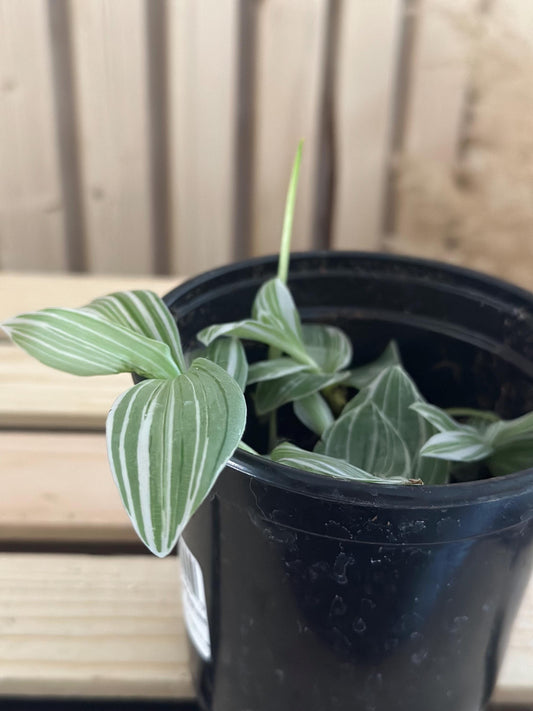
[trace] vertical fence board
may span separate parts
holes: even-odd
[[[12,269],[62,270],[67,267],[65,228],[58,160],[53,99],[54,95],[46,5],[42,0],[1,0],[0,5],[0,267]]]
[[[71,9],[76,87],[80,124],[82,192],[85,223],[87,264],[90,271],[124,273],[151,273],[154,267],[150,181],[147,64],[147,34],[144,0],[72,0]]]
[[[333,223],[332,246],[338,249],[378,249],[382,242],[384,204],[389,153],[391,122],[402,13],[402,0],[374,0],[370,2],[355,2],[343,0],[341,12],[334,113],[336,117],[336,187]]]
[[[315,214],[315,189],[320,152],[319,137],[321,112],[323,65],[326,60],[328,7],[327,0],[266,0],[258,6],[256,74],[254,167],[251,250],[253,255],[278,252],[280,240],[285,196],[292,162],[299,140],[303,138],[305,142],[295,216],[292,247],[295,251],[312,248],[313,222]]]
[[[437,165],[440,172],[444,169],[452,170],[458,155],[468,89],[469,67],[464,34],[459,27],[459,14],[463,12],[465,23],[470,21],[479,8],[479,0],[447,0],[446,4],[438,0],[420,0],[418,21],[409,79],[410,83],[406,110],[405,131],[398,163],[398,171],[408,170],[411,163],[416,163],[423,171]],[[394,238],[399,237],[398,248],[403,249],[408,247],[418,207],[416,201],[412,203],[408,191],[399,190],[398,209],[391,244],[394,248]]]
[[[235,193],[237,183],[236,158],[238,98],[237,94],[238,78],[239,0],[173,0],[169,7],[169,109],[171,232],[171,266],[174,271],[191,275],[208,268],[231,261],[234,255]]]

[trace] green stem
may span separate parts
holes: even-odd
[[[290,253],[290,247],[295,208],[297,187],[300,169],[303,145],[303,139],[299,144],[293,164],[286,201],[278,267],[278,277],[283,283],[287,284]]]

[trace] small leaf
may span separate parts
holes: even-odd
[[[332,374],[327,374],[300,372],[266,382],[260,382],[257,387],[255,395],[256,410],[258,415],[264,415],[288,403],[318,392],[324,388],[341,382],[346,375],[342,373]]]
[[[54,308],[25,314],[10,319],[1,325],[16,344],[45,365],[73,374],[86,376],[130,372],[152,378],[172,378],[179,374],[179,368],[173,359],[168,345],[109,321],[98,314],[83,310]]]
[[[288,336],[297,339],[301,345],[302,339],[301,323],[298,311],[288,288],[279,278],[273,278],[263,284],[255,297],[252,309],[252,318],[260,322],[275,325]]]
[[[323,435],[320,451],[329,456],[346,460],[351,464],[372,473],[386,478],[393,477],[413,478],[411,458],[406,444],[392,423],[374,403],[370,401],[343,414]]]
[[[336,327],[317,324],[304,324],[302,328],[303,330],[303,341],[307,352],[318,365],[323,372],[330,373],[340,370],[346,367],[351,363],[352,357],[352,346],[350,340],[343,331]]]
[[[463,426],[457,422],[444,411],[438,407],[424,402],[415,402],[410,405],[410,409],[414,410],[432,425],[436,429],[441,432],[456,431],[460,430]]]
[[[162,299],[153,292],[146,290],[134,290],[113,293],[96,299],[83,308],[83,311],[100,315],[112,323],[134,331],[147,337],[167,344],[176,363],[182,373],[187,369],[177,326],[169,310]]]
[[[133,387],[116,400],[109,414],[106,428],[109,459],[113,475],[125,507],[140,538],[155,555],[162,557],[171,551],[183,529],[214,484],[218,475],[240,442],[246,421],[246,407],[243,394],[235,380],[217,365],[203,358],[194,361],[189,371],[170,380],[146,380]]]
[[[320,393],[314,393],[310,395],[299,399],[294,402],[293,406],[296,417],[307,427],[312,431],[319,436],[334,423],[334,418],[330,408],[324,398]]]
[[[408,480],[401,478],[385,478],[374,475],[350,464],[345,461],[325,455],[301,449],[294,445],[286,442],[278,445],[271,453],[270,458],[274,461],[289,466],[338,479],[347,479],[371,483],[390,484],[408,484]]]
[[[385,370],[391,366],[396,365],[401,365],[401,361],[399,353],[398,347],[395,341],[391,341],[383,352],[376,360],[351,370],[349,379],[346,381],[346,385],[359,389],[362,389],[369,385],[378,376]]]
[[[518,418],[511,420],[503,420],[490,424],[486,430],[487,439],[492,443],[494,447],[499,447],[507,445],[515,441],[525,438],[533,438],[533,411]]]
[[[221,338],[214,341],[204,349],[203,357],[207,358],[221,367],[234,378],[244,392],[246,386],[248,374],[248,364],[245,350],[241,342],[235,338]]]
[[[285,357],[281,357],[276,359],[260,361],[249,366],[247,384],[250,385],[259,382],[276,379],[290,374],[306,370],[310,367],[297,362],[291,358]]]
[[[423,447],[420,452],[422,457],[432,457],[442,459],[449,461],[466,462],[479,461],[491,455],[493,451],[491,447],[484,441],[481,435],[474,430],[464,430],[440,432],[431,437]]]

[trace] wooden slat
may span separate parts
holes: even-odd
[[[203,0],[199,2],[188,0],[176,0],[169,4],[169,86],[170,185],[171,217],[171,267],[176,272],[193,274],[232,261],[234,253],[235,231],[235,207],[237,183],[236,163],[237,157],[238,86],[239,0]]]
[[[178,565],[175,557],[159,560],[147,556],[119,557],[68,555],[10,555],[0,555],[0,694],[32,696],[191,698],[192,694],[181,613]]]
[[[355,2],[343,0],[341,8],[334,115],[337,123],[336,128],[337,167],[332,246],[338,249],[379,249],[382,243],[385,193],[388,165],[393,101],[403,4],[400,0],[374,0],[370,2]]]
[[[152,273],[154,266],[149,150],[149,110],[147,76],[147,36],[144,0],[71,0],[71,10],[76,87],[78,106],[83,202],[85,223],[87,265],[90,271],[122,273]]]
[[[108,465],[104,434],[86,434],[7,432],[0,432],[1,469],[0,486],[0,541],[50,541],[67,543],[73,541],[117,543],[137,540],[121,502]]]
[[[162,296],[184,279],[177,277],[102,276],[57,274],[45,275],[38,273],[27,273],[23,274],[0,272],[0,322],[18,313],[54,306],[69,307],[80,307],[95,298],[118,290],[139,289],[150,289]],[[3,334],[0,329],[0,339]]]
[[[258,5],[256,75],[254,169],[251,250],[253,255],[278,252],[280,242],[284,204],[291,166],[299,140],[303,138],[305,142],[296,209],[292,245],[294,250],[310,249],[313,245],[313,221],[315,217],[315,192],[320,153],[319,137],[323,92],[323,68],[326,60],[327,42],[328,2],[324,0],[266,0]]]
[[[93,557],[77,555],[3,555],[0,560],[0,694],[33,696],[136,697],[185,699],[193,696],[187,666],[180,600],[178,566],[174,556],[161,561],[150,557]],[[533,583],[530,588],[515,627],[495,697],[499,703],[533,704],[533,686],[530,673],[533,666]]]
[[[118,395],[133,385],[131,376],[127,374],[82,378],[51,369],[34,360],[21,350],[4,343],[0,348],[0,427],[19,428],[74,429],[104,430],[107,413]]]
[[[47,4],[40,0],[1,0],[0,6],[0,267],[9,269],[36,268],[43,270],[59,270],[67,267],[66,239],[53,104],[54,93],[48,30]]]

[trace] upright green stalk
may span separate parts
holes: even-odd
[[[279,256],[277,277],[286,285],[288,277],[291,241],[297,190],[303,146],[303,140],[300,140],[298,146],[292,169],[286,200],[281,242]],[[275,410],[271,412],[269,420],[269,445],[271,450],[275,446],[277,438],[277,416]],[[279,349],[271,347],[269,349],[269,358],[272,359],[279,357],[280,353]]]

